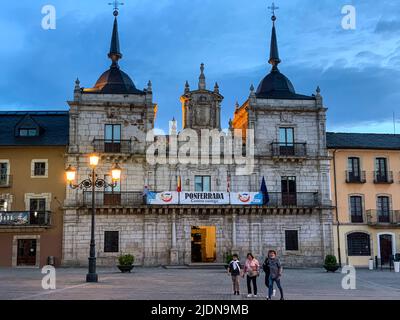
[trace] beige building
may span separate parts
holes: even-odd
[[[400,135],[376,134],[327,133],[327,143],[331,157],[331,171],[332,201],[335,206],[333,228],[335,253],[342,263],[357,266],[367,266],[370,258],[388,266],[392,257],[400,251]]]
[[[65,199],[64,160],[68,138],[68,112],[0,112],[0,121],[2,125],[0,129],[0,266],[15,267],[24,266],[37,267],[45,265],[49,262],[61,265],[63,212],[61,208]],[[55,257],[49,261],[48,257]]]

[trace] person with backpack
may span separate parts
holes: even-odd
[[[238,255],[237,254],[233,254],[233,259],[229,264],[228,269],[228,273],[231,275],[232,279],[234,295],[240,295],[240,282],[241,268],[240,263],[238,259]]]
[[[274,282],[276,283],[278,288],[280,292],[280,300],[284,300],[283,291],[282,287],[281,286],[280,280],[282,276],[283,269],[279,259],[277,257],[276,251],[271,249],[268,253],[268,266],[270,274],[269,273],[268,290],[268,296],[267,300],[271,300],[271,297],[273,292],[273,288]]]

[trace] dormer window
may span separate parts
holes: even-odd
[[[37,129],[35,128],[20,128],[19,131],[19,136],[22,137],[30,137],[37,136],[38,134]]]

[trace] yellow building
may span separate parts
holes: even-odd
[[[0,112],[0,257],[0,266],[15,267],[25,266],[38,267],[45,265],[49,262],[57,265],[61,265],[62,251],[63,202],[65,198],[64,161],[68,139],[69,121],[68,112]]]
[[[356,266],[367,266],[370,258],[388,266],[392,257],[400,251],[400,135],[378,134],[327,133],[327,144],[331,158],[331,186],[332,202],[336,208],[334,212],[334,223],[333,227],[335,254],[342,265],[349,264]]]

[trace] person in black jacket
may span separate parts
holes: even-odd
[[[240,263],[238,259],[238,255],[236,254],[233,255],[233,260],[229,263],[228,272],[231,275],[232,279],[234,295],[240,295],[240,282],[241,268]]]
[[[269,287],[269,279],[270,271],[268,263],[269,258],[267,257],[269,256],[267,256],[262,266],[263,270],[265,274],[265,284],[268,289]]]

